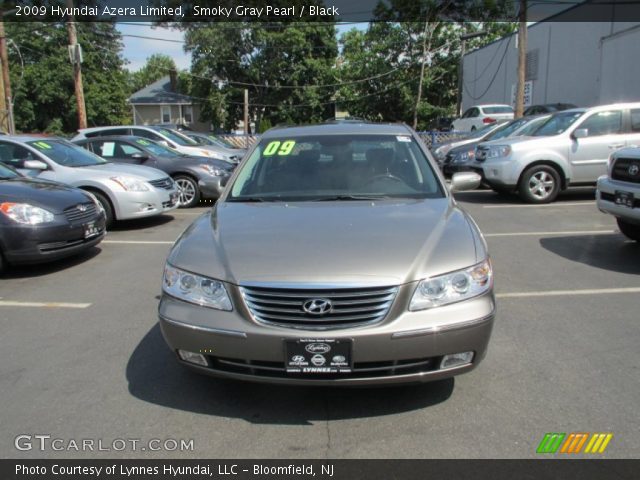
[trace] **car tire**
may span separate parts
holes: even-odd
[[[0,274],[4,272],[7,267],[7,263],[3,255],[1,250],[0,253]]]
[[[102,193],[94,191],[90,191],[96,198],[102,206],[105,213],[105,228],[109,229],[113,226],[115,219],[113,208],[109,199]]]
[[[625,221],[617,217],[617,223],[620,230],[626,237],[637,242],[640,242],[640,225],[632,224]]]
[[[191,208],[195,206],[199,203],[201,194],[199,189],[198,182],[193,178],[187,175],[178,175],[173,178],[176,184],[179,192],[179,208]]]
[[[521,177],[518,186],[518,192],[520,196],[526,203],[541,204],[553,202],[556,198],[560,191],[561,185],[561,181],[559,173],[555,168],[548,165],[536,165],[526,170]]]

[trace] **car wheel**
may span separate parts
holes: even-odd
[[[522,176],[518,185],[519,195],[525,202],[542,204],[554,201],[560,190],[560,176],[555,168],[547,165],[537,165],[526,170]]]
[[[200,191],[196,180],[191,177],[184,175],[179,175],[173,178],[178,188],[179,196],[179,208],[191,208],[198,204],[200,197]]]
[[[110,229],[112,227],[115,220],[113,208],[108,198],[104,194],[94,191],[90,191],[96,198],[102,206],[104,210],[105,214],[105,225],[106,229]]]
[[[640,242],[640,225],[632,224],[625,221],[617,217],[617,223],[619,227],[621,232],[630,239],[635,241]]]

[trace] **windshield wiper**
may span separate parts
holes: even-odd
[[[227,200],[227,201],[232,202],[241,202],[254,203],[270,201],[260,197],[232,197]]]
[[[347,201],[370,200],[377,200],[390,198],[389,196],[381,195],[360,195],[342,194],[340,195],[321,197],[312,200],[315,201]]]

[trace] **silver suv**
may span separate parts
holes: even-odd
[[[640,148],[627,148],[614,153],[611,158],[608,175],[603,175],[598,179],[596,200],[598,208],[605,213],[615,216],[619,227],[622,233],[631,239],[640,242]],[[632,126],[635,124],[640,131],[640,112],[632,117]]]
[[[495,308],[491,262],[483,238],[474,221],[456,204],[433,160],[417,134],[406,126],[346,123],[273,129],[265,134],[236,170],[218,203],[185,231],[170,251],[164,271],[159,312],[162,334],[180,362],[203,373],[247,380],[279,383],[356,385],[421,382],[448,377],[472,370],[484,357],[491,333]],[[481,178],[474,172],[453,175],[452,188],[476,188]]]
[[[478,145],[475,159],[481,163],[485,182],[498,192],[517,192],[524,201],[530,203],[546,203],[554,201],[559,192],[571,186],[595,185],[598,177],[606,173],[609,156],[617,150],[626,146],[640,144],[640,127],[632,124],[632,117],[640,114],[640,103],[601,106],[585,109],[573,109],[554,114],[537,130],[530,137],[507,139]]]

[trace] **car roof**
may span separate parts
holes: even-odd
[[[5,135],[7,136],[2,136],[2,140],[8,140],[23,144],[34,141],[69,141],[66,139],[61,137],[53,136],[24,135]]]
[[[95,132],[103,130],[111,129],[126,128],[134,128],[149,129],[154,130],[153,126],[147,125],[112,125],[108,126],[92,127],[80,129],[77,131],[80,133],[88,133]]]
[[[411,135],[413,132],[408,126],[398,123],[383,124],[379,123],[355,122],[338,122],[334,123],[326,123],[314,125],[274,127],[263,134],[263,138],[283,137],[283,135],[292,136],[340,135],[366,135],[370,134],[391,135]]]
[[[129,135],[106,135],[102,136],[97,136],[86,138],[79,139],[73,142],[88,142],[104,140],[117,140],[130,141],[134,141],[138,139],[143,139],[150,142],[154,142],[154,140],[144,138],[139,136]]]

